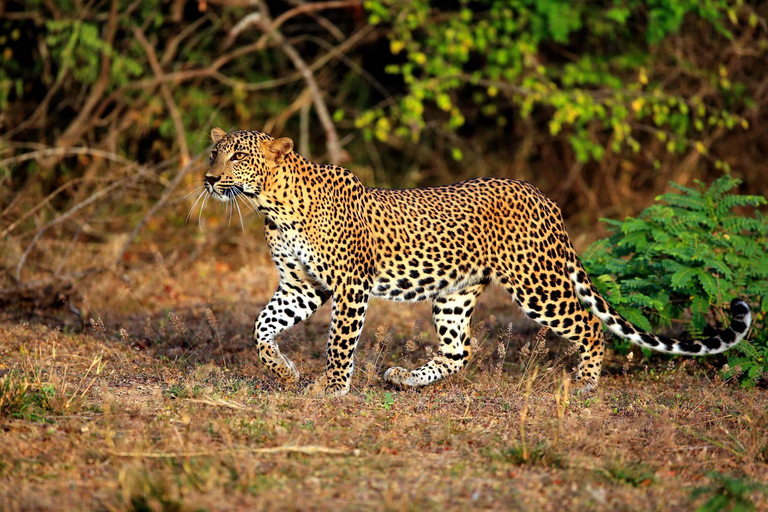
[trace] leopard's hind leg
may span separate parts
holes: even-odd
[[[422,367],[412,370],[399,367],[389,368],[384,375],[384,380],[400,387],[415,387],[427,385],[457,372],[467,364],[471,356],[470,329],[470,319],[479,296],[486,284],[476,284],[454,293],[437,296],[433,301],[433,321],[439,340],[438,355]]]
[[[572,284],[565,274],[561,277],[559,273],[542,273],[528,278],[533,282],[547,286],[522,286],[507,280],[506,288],[513,296],[527,316],[541,325],[549,328],[556,334],[573,342],[577,347],[580,358],[576,379],[582,384],[581,391],[588,391],[596,388],[599,381],[605,349],[605,339],[601,321],[583,305],[575,295]]]

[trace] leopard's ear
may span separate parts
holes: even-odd
[[[289,138],[280,138],[276,140],[264,142],[263,147],[266,159],[276,165],[281,165],[284,160],[285,156],[289,154],[293,149],[293,141]]]
[[[227,134],[225,131],[218,127],[216,127],[212,129],[211,134],[211,138],[214,144],[214,145],[224,138]]]

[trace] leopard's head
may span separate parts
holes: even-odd
[[[275,139],[269,135],[258,131],[238,131],[227,133],[220,128],[215,128],[210,132],[214,145],[211,152],[209,168],[205,176],[205,188],[209,194],[222,201],[230,201],[241,195],[257,199],[263,188],[265,176],[282,165],[286,157],[293,150],[293,141],[288,138]]]

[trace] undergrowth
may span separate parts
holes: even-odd
[[[756,491],[766,492],[766,486],[743,479],[721,474],[717,472],[710,472],[707,476],[712,480],[712,484],[694,489],[690,498],[695,499],[705,495],[709,497],[705,503],[696,509],[697,512],[719,512],[723,511],[742,512],[750,512],[757,509],[750,495]]]
[[[765,197],[734,194],[740,180],[724,175],[709,186],[698,181],[695,189],[672,184],[679,192],[660,196],[657,203],[643,211],[637,218],[629,217],[623,221],[604,220],[614,232],[611,236],[593,244],[585,254],[584,264],[595,278],[595,284],[622,316],[646,330],[681,322],[686,325],[686,335],[696,339],[708,335],[707,321],[727,325],[730,321],[727,305],[734,297],[740,297],[748,302],[752,311],[753,324],[751,336],[729,351],[725,377],[738,376],[743,385],[751,386],[768,374],[768,331],[765,320],[768,309],[768,218],[753,207],[767,204]],[[615,339],[617,350],[626,352],[629,342]]]

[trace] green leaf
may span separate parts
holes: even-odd
[[[703,288],[710,298],[718,297],[717,296],[719,292],[718,283],[716,279],[712,275],[705,272],[699,269],[697,273],[697,277]]]
[[[693,278],[701,271],[698,269],[684,266],[680,265],[681,268],[672,274],[671,279],[671,285],[676,289],[681,289],[687,286]]]
[[[652,331],[652,326],[648,318],[643,315],[639,309],[622,306],[617,306],[616,309],[622,317],[634,325],[648,332]]]

